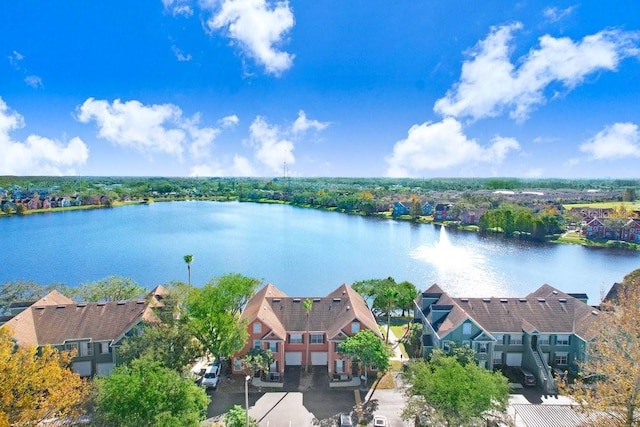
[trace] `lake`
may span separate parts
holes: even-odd
[[[566,292],[583,292],[589,294],[591,304],[596,304],[612,284],[640,266],[639,252],[554,244],[537,244],[447,229],[444,233],[439,226],[390,220],[382,220],[283,205],[225,202],[190,201],[18,216],[0,219],[0,283],[21,279],[32,280],[42,284],[63,283],[72,286],[113,275],[129,277],[148,288],[174,280],[187,281],[187,268],[182,256],[193,253],[192,284],[200,286],[214,277],[229,273],[238,273],[271,283],[291,296],[323,296],[343,283],[374,278],[392,277],[397,281],[410,281],[421,291],[435,282],[453,295],[475,297],[524,296],[546,283]]]

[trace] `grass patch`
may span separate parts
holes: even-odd
[[[562,206],[568,210],[572,208],[583,208],[581,207],[600,209],[618,208],[623,205],[627,209],[632,208],[638,206],[633,202],[627,202],[613,201],[611,202],[584,203],[574,204],[567,204]]]
[[[379,378],[378,383],[376,387],[378,389],[394,389],[396,387],[394,377],[391,371],[387,371]]]

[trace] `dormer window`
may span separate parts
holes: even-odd
[[[351,330],[352,334],[354,334],[360,331],[360,322],[356,320],[352,323]]]
[[[260,322],[256,322],[254,323],[253,324],[253,333],[261,333],[262,331],[261,325],[262,326]]]

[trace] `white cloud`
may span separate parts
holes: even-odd
[[[470,59],[463,63],[460,81],[435,103],[434,110],[443,115],[459,118],[470,117],[475,120],[487,117],[495,117],[500,115],[506,110],[515,120],[525,120],[534,107],[546,102],[545,89],[554,82],[561,83],[568,91],[581,83],[587,75],[603,70],[614,71],[625,57],[640,56],[637,44],[640,32],[625,32],[618,30],[606,30],[585,37],[577,43],[568,38],[555,38],[549,35],[540,36],[538,48],[530,50],[527,55],[517,60],[517,67],[509,59],[514,31],[523,28],[519,23],[492,28],[487,38],[479,42],[470,52]]]
[[[250,126],[250,136],[249,143],[255,150],[255,156],[258,161],[268,167],[272,173],[282,171],[284,163],[291,165],[295,163],[295,158],[293,154],[294,146],[293,142],[284,138],[280,129],[276,126],[268,124],[262,116],[257,116]]]
[[[226,168],[221,166],[219,163],[201,164],[195,166],[190,169],[190,176],[194,177],[201,176],[209,176],[207,177],[216,176],[256,176],[257,174],[250,161],[246,157],[235,155],[231,166]]]
[[[212,143],[219,132],[217,129],[198,126],[200,118],[198,114],[190,118],[183,117],[181,109],[173,104],[145,105],[136,100],[122,102],[117,98],[111,105],[108,101],[89,98],[78,108],[77,115],[78,120],[84,123],[95,121],[98,128],[98,136],[107,140],[114,144],[134,148],[146,154],[157,152],[173,155],[181,159],[184,150],[187,145],[191,154],[197,158],[206,156],[206,151]]]
[[[549,21],[553,23],[557,22],[569,16],[577,9],[578,5],[574,5],[563,9],[556,7],[549,7],[545,8],[543,12],[543,16]]]
[[[179,62],[186,62],[191,61],[192,57],[190,54],[185,54],[177,47],[178,46],[172,45],[172,50],[176,58]]]
[[[10,64],[14,69],[19,70],[20,68],[20,62],[24,59],[24,55],[14,50],[7,58],[8,59]]]
[[[300,110],[297,118],[292,126],[291,131],[295,134],[299,134],[304,133],[310,129],[315,129],[313,130],[319,131],[323,130],[329,126],[329,122],[321,122],[317,120],[308,120],[304,111]]]
[[[239,124],[239,120],[238,116],[234,114],[235,115],[230,115],[223,118],[219,121],[219,123],[222,127],[227,128],[231,128],[235,127]]]
[[[472,163],[501,163],[510,150],[519,150],[519,145],[515,139],[496,136],[492,141],[492,145],[485,148],[478,144],[475,139],[469,139],[463,132],[461,123],[453,118],[446,118],[436,123],[427,122],[410,128],[406,139],[397,142],[394,146],[393,152],[386,160],[388,164],[387,175],[394,177],[410,177],[421,176],[424,171],[431,170],[441,170],[456,166]]]
[[[249,56],[265,67],[267,73],[278,76],[291,67],[295,56],[277,48],[278,44],[282,43],[284,38],[294,25],[294,18],[292,10],[286,0],[276,2],[272,5],[266,0],[210,0],[201,2],[203,7],[211,10],[214,14],[206,21],[210,31],[223,31]]]
[[[32,87],[33,88],[39,88],[43,86],[41,78],[38,76],[32,75],[28,75],[30,76],[26,76],[24,80],[26,84]]]
[[[580,145],[580,150],[588,154],[590,159],[595,160],[613,159],[635,157],[640,157],[640,133],[637,124],[626,122],[628,123],[616,123],[610,126],[607,126],[588,141]]]
[[[165,10],[169,12],[174,16],[180,16],[189,17],[193,15],[193,8],[191,7],[190,0],[162,0]]]
[[[88,148],[80,138],[74,137],[67,144],[37,135],[29,135],[24,142],[12,140],[9,132],[24,127],[24,120],[20,114],[9,109],[5,102],[0,97],[0,153],[0,175],[76,175],[74,167],[85,163],[88,158]]]

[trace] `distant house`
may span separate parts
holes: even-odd
[[[275,360],[264,377],[268,380],[279,380],[283,378],[286,366],[327,366],[329,377],[338,378],[348,378],[356,374],[357,368],[350,359],[338,351],[338,345],[345,339],[364,329],[369,329],[382,338],[375,319],[363,298],[348,285],[343,284],[325,297],[308,297],[312,302],[307,331],[307,314],[302,303],[307,297],[289,297],[270,283],[249,300],[240,318],[247,322],[249,337],[247,345],[233,357],[232,369],[234,373],[244,373],[241,359],[252,349],[271,349]],[[306,352],[308,342],[309,352],[308,359]]]
[[[401,202],[398,201],[393,204],[393,210],[392,215],[395,216],[407,215],[410,213],[410,209],[406,205]]]
[[[66,351],[76,350],[77,354],[72,361],[71,368],[82,376],[105,375],[109,374],[117,362],[115,349],[121,344],[123,338],[134,333],[142,321],[157,321],[152,309],[155,305],[158,288],[155,288],[146,300],[135,300],[112,302],[97,302],[77,303],[54,290],[41,299],[26,306],[14,307],[16,314],[1,326],[11,328],[16,345],[41,347],[47,345]]]
[[[450,211],[450,210],[453,206],[450,204],[444,204],[440,203],[435,206],[434,220],[438,221],[451,220],[453,219],[453,217]]]
[[[428,202],[426,202],[422,207],[422,211],[423,215],[428,216],[432,215],[433,213],[433,205],[432,205]]]
[[[486,209],[475,209],[471,210],[466,210],[459,214],[459,219],[461,224],[468,225],[477,225],[481,216],[486,212]]]
[[[565,371],[576,372],[578,363],[586,360],[588,344],[593,337],[593,326],[598,320],[599,311],[586,303],[587,295],[567,294],[545,284],[524,298],[453,298],[435,283],[419,295],[415,301],[416,320],[423,325],[422,340],[423,356],[427,357],[434,349],[448,350],[453,342],[459,345],[467,344],[474,350],[480,366],[491,370],[500,367],[525,367],[535,375],[538,382],[549,392],[555,392],[555,385],[551,368],[557,368]]]
[[[584,235],[590,239],[600,239],[617,240],[631,242],[636,242],[640,243],[640,218],[630,218],[626,220],[607,218],[602,218],[598,217],[588,221],[583,230]]]

